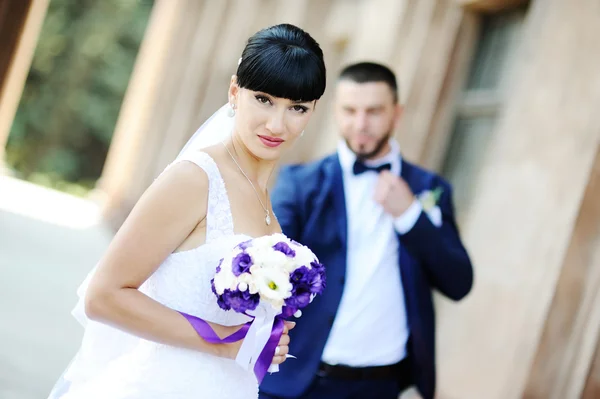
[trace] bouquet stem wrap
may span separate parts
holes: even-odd
[[[283,332],[284,324],[283,318],[277,317],[279,312],[269,306],[259,306],[248,314],[255,319],[244,325],[237,331],[221,339],[206,321],[194,316],[180,312],[204,340],[212,344],[224,344],[236,342],[244,339],[236,358],[236,363],[246,370],[253,370],[260,385],[267,372],[278,372],[278,365],[270,365]]]

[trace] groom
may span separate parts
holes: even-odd
[[[261,386],[260,399],[285,398],[367,398],[394,399],[409,386],[415,385],[425,399],[433,399],[435,391],[435,321],[432,294],[434,288],[453,300],[459,300],[470,292],[473,277],[471,264],[455,224],[450,185],[439,176],[405,161],[392,134],[402,113],[395,76],[387,67],[373,63],[360,63],[345,67],[337,81],[335,106],[336,118],[342,139],[336,153],[313,163],[282,168],[272,196],[273,207],[285,234],[311,248],[327,268],[327,285],[324,294],[307,307],[291,335],[290,353],[298,356],[282,366],[280,372],[267,376]]]

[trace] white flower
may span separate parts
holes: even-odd
[[[289,272],[289,263],[294,260],[283,253],[272,248],[272,246],[260,246],[254,246],[247,249],[247,253],[252,257],[254,263],[250,270],[252,274],[258,268],[272,268],[283,269]],[[290,269],[294,271],[294,268]]]
[[[262,246],[253,245],[253,246],[246,249],[246,253],[252,258],[253,262],[253,266],[262,267],[262,264],[265,258],[267,258],[272,249],[268,247]]]
[[[294,245],[293,248],[296,253],[294,260],[295,266],[292,271],[301,266],[311,267],[310,263],[317,260],[317,259],[313,252],[307,247],[302,245]]]
[[[290,274],[294,271],[299,267],[301,266],[297,261],[295,258],[292,258],[286,257],[285,261],[282,264],[282,268],[287,272]]]
[[[215,275],[214,280],[215,290],[219,295],[223,294],[225,289],[235,289],[238,283],[238,282],[234,274],[232,273],[231,268],[224,268],[222,267],[220,272]]]
[[[271,303],[276,308],[282,307],[285,299],[290,297],[293,286],[289,281],[289,274],[282,269],[272,268],[256,268],[252,273],[261,298]]]
[[[278,268],[282,269],[287,262],[289,258],[283,253],[279,251],[273,249],[269,251],[265,251],[265,256],[261,260],[263,267],[270,268]]]

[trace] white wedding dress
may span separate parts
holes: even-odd
[[[179,348],[144,340],[99,323],[86,320],[86,329],[80,351],[49,397],[64,399],[188,399],[194,398],[227,399],[249,399],[258,397],[258,384],[253,372],[244,370],[234,361],[191,350]],[[156,271],[140,288],[143,293],[170,308],[190,314],[211,322],[227,326],[243,324],[250,320],[247,316],[218,308],[210,283],[218,263],[228,250],[240,242],[251,237],[234,233],[232,215],[224,182],[216,164],[210,156],[203,152],[193,151],[174,162],[190,161],[202,168],[208,175],[209,185],[206,243],[198,248],[169,255]],[[84,317],[81,307],[77,312]]]

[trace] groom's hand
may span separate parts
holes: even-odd
[[[286,356],[289,352],[289,346],[290,339],[288,334],[289,330],[293,329],[295,325],[295,322],[285,321],[283,333],[278,344],[275,355],[273,359],[272,364],[281,364],[286,360]]]
[[[374,200],[382,206],[386,212],[396,218],[400,216],[408,209],[415,199],[415,196],[405,180],[387,170],[383,170],[379,175],[379,178],[375,189]]]

